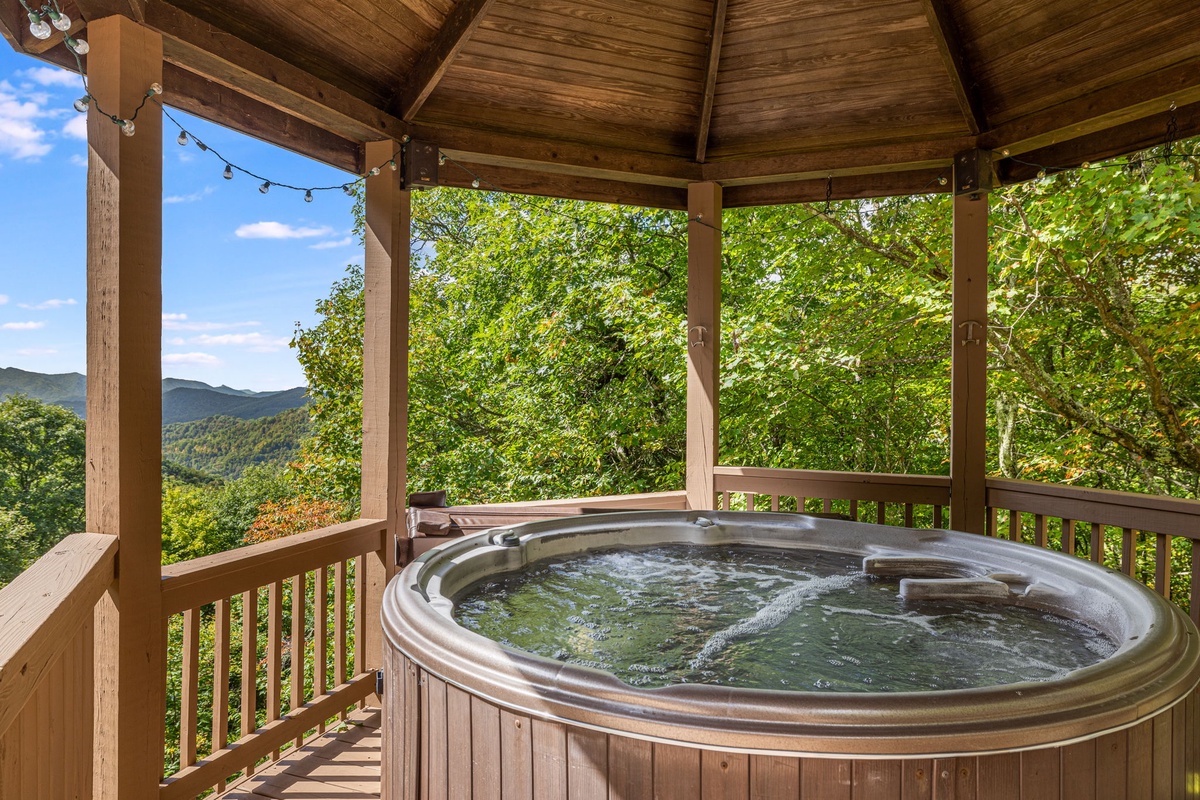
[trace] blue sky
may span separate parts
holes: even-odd
[[[287,343],[297,321],[307,325],[314,321],[313,307],[351,262],[361,263],[361,247],[350,235],[352,201],[340,191],[317,192],[313,203],[305,203],[301,193],[274,188],[264,196],[253,179],[239,174],[231,182],[222,179],[223,162],[192,144],[177,145],[178,128],[164,118],[163,279],[164,302],[163,375],[262,391],[303,385],[304,377]],[[86,147],[84,118],[71,105],[84,92],[77,76],[15,53],[0,41],[0,241],[0,366],[50,373],[85,371],[85,221]],[[172,114],[190,131],[234,163],[275,181],[301,186],[328,186],[354,180],[353,176],[173,110]]]

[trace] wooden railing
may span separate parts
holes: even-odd
[[[1193,579],[1200,567],[1200,548],[1194,545],[1200,538],[1200,501],[990,477],[987,482],[988,534],[1025,542],[1088,558],[1130,575],[1181,606],[1200,625],[1200,582]]]
[[[93,611],[97,602],[113,583],[117,539],[111,536],[84,533],[68,536],[0,592],[0,798],[7,800],[19,798],[86,798],[92,795],[93,669]]]
[[[178,710],[180,732],[177,751],[170,741],[160,792],[162,800],[194,797],[210,789],[222,790],[232,778],[251,775],[262,762],[278,759],[282,749],[297,746],[368,696],[375,688],[375,673],[364,661],[365,626],[373,624],[364,609],[366,560],[382,550],[386,524],[381,520],[361,520],[168,566],[163,571],[163,610],[170,638],[167,663],[169,687],[178,682],[178,694],[167,698]],[[236,697],[230,698],[230,685],[236,686]]]
[[[844,514],[855,520],[883,524],[940,528],[944,526],[944,510],[948,507],[950,495],[950,478],[942,476],[858,473],[728,466],[717,466],[714,472],[714,488],[717,493],[716,507],[724,510],[779,511],[801,511]]]

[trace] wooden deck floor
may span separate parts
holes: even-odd
[[[380,713],[378,709],[369,708],[351,715],[344,731],[332,730],[219,796],[217,800],[362,800],[380,797]]]

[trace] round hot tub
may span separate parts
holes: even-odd
[[[1183,612],[1133,580],[1077,558],[1005,541],[946,531],[921,531],[787,514],[719,512],[636,512],[536,522],[456,540],[417,559],[389,586],[385,597],[384,788],[398,798],[617,798],[1084,797],[1172,797],[1200,793],[1200,637]],[[1021,657],[1011,675],[1000,664],[1035,640],[1053,649]],[[598,564],[616,576],[596,588]],[[609,612],[627,614],[626,622],[605,621]]]

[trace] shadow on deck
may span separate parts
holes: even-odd
[[[349,715],[345,730],[331,730],[257,774],[241,782],[225,793],[217,796],[216,800],[361,800],[380,797],[380,711],[374,707]]]

